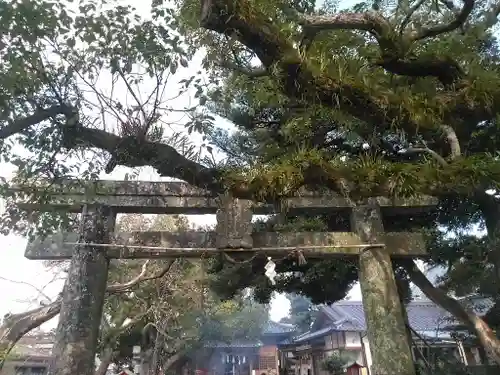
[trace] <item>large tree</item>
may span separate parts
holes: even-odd
[[[290,302],[290,309],[289,316],[286,317],[280,320],[285,323],[293,324],[297,333],[301,334],[307,332],[310,328],[316,317],[319,310],[317,306],[313,304],[309,298],[300,295],[294,294],[290,294],[286,296]]]
[[[144,21],[130,9],[113,3],[102,8],[99,1],[84,1],[75,15],[62,3],[51,4],[40,0],[28,3],[4,2],[0,18],[5,28],[0,47],[4,62],[0,77],[2,156],[18,165],[17,182],[32,182],[41,176],[58,179],[77,174],[94,178],[101,169],[111,172],[115,166],[153,166],[160,175],[177,178],[218,193],[229,189],[234,196],[273,201],[304,186],[314,189],[328,188],[354,201],[373,195],[402,196],[429,194],[439,197],[441,219],[466,206],[487,223],[489,242],[493,244],[499,236],[499,208],[496,198],[484,193],[499,186],[500,168],[495,155],[498,136],[496,119],[499,109],[498,55],[493,33],[500,7],[497,2],[461,1],[459,5],[445,0],[403,1],[384,6],[383,2],[361,3],[346,11],[339,11],[331,1],[318,10],[309,1],[187,0],[166,4],[160,0],[152,2],[152,19]],[[219,114],[229,118],[237,101],[240,117],[236,125],[253,133],[239,138],[241,148],[247,151],[225,165],[183,154],[173,141],[165,142],[161,124],[161,100],[142,101],[129,82],[136,82],[138,61],[144,73],[161,82],[166,72],[176,73],[199,48],[207,50],[204,66],[209,71],[208,83],[194,76],[183,81],[184,88],[193,87],[201,105],[211,103]],[[400,265],[425,293],[477,332],[482,342],[500,363],[500,344],[483,321],[428,282],[411,261]],[[109,68],[113,79],[122,79],[134,102],[128,106],[94,90],[96,100],[90,100],[81,82],[91,91],[100,68]],[[192,116],[187,129],[211,133],[213,117],[189,108],[182,108]],[[324,300],[336,300],[355,279],[355,266],[343,265],[344,276],[338,278],[344,288],[323,293]],[[500,248],[488,245],[489,258],[496,269],[495,277],[500,279]],[[9,210],[4,227],[24,230],[15,210]],[[77,158],[82,150],[103,151],[92,164]],[[332,273],[332,263],[313,266],[321,273]],[[54,216],[41,215],[35,218],[53,226]],[[97,115],[85,111],[90,104],[102,110]],[[184,44],[173,28],[189,35]],[[119,126],[107,126],[110,112]],[[228,81],[221,80],[221,72],[230,76]],[[213,89],[224,83],[224,90]]]
[[[231,137],[219,131],[212,132],[212,140],[231,157],[237,166],[259,170],[244,188],[266,186],[264,194],[293,190],[302,185],[326,186],[354,199],[369,195],[410,195],[429,193],[441,199],[436,222],[449,230],[464,229],[480,222],[485,224],[489,234],[477,251],[448,245],[448,252],[444,255],[444,233],[434,232],[431,249],[437,263],[462,268],[464,255],[481,257],[488,270],[482,282],[477,278],[468,285],[470,290],[481,292],[498,300],[499,257],[496,241],[498,229],[498,203],[496,197],[484,192],[498,185],[495,89],[485,82],[497,79],[498,54],[495,39],[491,34],[499,9],[497,4],[480,4],[464,1],[461,10],[449,2],[399,2],[396,8],[380,9],[380,2],[371,11],[365,2],[341,13],[327,3],[319,12],[305,2],[264,3],[207,1],[203,4],[201,25],[215,34],[194,29],[193,34],[210,49],[208,65],[212,67],[216,78],[221,70],[230,74],[224,87],[211,92],[215,111],[238,125],[241,131]],[[500,360],[498,342],[484,321],[432,285],[412,262],[405,262],[400,280],[410,278],[431,298],[477,333],[486,347],[496,346],[494,358]],[[307,271],[298,284],[287,274],[277,286],[280,290],[305,292],[311,284],[311,296],[319,301],[337,299],[342,286],[333,294],[327,288],[332,282],[308,271],[318,265],[299,267],[292,261],[281,265],[281,271]],[[232,275],[227,269],[224,279],[239,278],[240,270]],[[183,2],[187,13],[192,12],[192,2]],[[487,102],[472,94],[479,89]],[[254,283],[245,273],[243,284]],[[489,291],[477,287],[479,283],[489,286]],[[350,280],[340,273],[346,287]],[[262,263],[249,273],[256,275]],[[327,275],[340,275],[332,269]],[[475,274],[482,268],[475,264]]]

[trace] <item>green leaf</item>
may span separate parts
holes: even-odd
[[[165,66],[168,67],[169,67],[172,61],[171,56],[167,55],[165,57]]]
[[[175,74],[177,70],[178,65],[176,61],[173,61],[170,65],[170,72],[173,74]]]

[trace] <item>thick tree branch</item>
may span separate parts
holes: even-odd
[[[445,138],[446,138],[450,148],[450,158],[453,160],[460,156],[461,156],[461,147],[457,135],[455,131],[451,126],[447,125],[443,125],[439,128],[443,131]]]
[[[430,155],[433,159],[437,161],[439,165],[443,167],[447,167],[448,165],[447,161],[440,155],[438,153],[431,149],[427,147],[419,147],[415,148],[410,148],[406,150],[406,152],[411,153],[424,153]]]
[[[76,126],[66,126],[63,130],[64,141],[66,148],[87,147],[101,149],[113,154],[117,164],[130,167],[138,167],[148,165],[156,169],[160,175],[178,178],[194,185],[214,191],[223,191],[224,188],[221,181],[221,173],[218,169],[207,168],[183,156],[171,146],[162,143],[152,142],[131,136],[123,138],[99,129],[91,129],[78,125]]]
[[[450,58],[430,58],[426,57],[410,58],[404,58],[388,55],[382,57],[376,64],[391,73],[398,75],[417,78],[430,77],[436,77],[443,85],[448,86],[456,82],[465,75],[459,64]]]
[[[72,107],[61,105],[55,105],[46,109],[42,109],[35,112],[33,115],[22,118],[15,121],[11,121],[8,119],[0,119],[0,123],[6,123],[8,124],[0,129],[0,139],[5,139],[8,137],[21,132],[27,129],[32,126],[54,117],[60,114],[64,114],[70,117],[73,111]]]
[[[376,12],[354,13],[349,13],[339,13],[332,15],[315,15],[297,14],[297,23],[302,26],[304,30],[312,29],[323,30],[360,30],[369,32],[375,36],[382,36],[391,30],[391,25],[380,13]]]
[[[239,41],[251,50],[253,50],[267,69],[275,65],[279,73],[284,90],[289,96],[314,101],[318,100],[327,106],[334,107],[340,106],[348,113],[369,123],[389,126],[389,119],[398,116],[395,108],[387,110],[367,92],[361,89],[323,75],[316,75],[306,61],[282,33],[278,26],[257,11],[253,11],[248,14],[239,14],[240,10],[253,7],[247,0],[228,1],[224,0],[203,0],[201,24],[206,28],[222,34],[235,31]],[[415,129],[407,121],[409,133],[414,133]]]
[[[310,15],[300,14],[293,10],[287,10],[290,18],[302,26],[304,32],[303,40],[310,44],[319,31],[328,30],[358,30],[368,32],[377,39],[381,52],[381,58],[375,64],[394,74],[412,77],[436,77],[445,85],[451,85],[465,74],[454,60],[442,58],[405,58],[406,51],[408,42],[404,40],[406,36],[402,34],[413,13],[422,5],[423,1],[419,1],[408,13],[400,28],[400,34],[397,38],[392,24],[378,12],[350,13],[345,12],[332,15]]]
[[[414,4],[414,6],[409,9],[408,12],[402,22],[400,26],[400,33],[401,35],[404,31],[406,27],[410,22],[413,15],[423,4],[426,0],[420,0]]]
[[[37,308],[27,312],[19,314],[5,316],[2,324],[0,327],[0,370],[3,366],[6,358],[17,342],[21,338],[26,334],[59,314],[61,306],[61,300],[60,298],[49,305]]]
[[[459,141],[455,131],[451,126],[447,125],[441,125],[440,128],[446,138],[450,148],[450,159],[453,160],[461,156],[461,150]],[[410,148],[406,150],[406,152],[413,153],[425,153],[429,155],[438,162],[439,165],[443,167],[448,167],[448,162],[440,154],[433,150],[427,147],[418,147],[416,148]]]
[[[470,331],[475,333],[484,348],[495,362],[500,364],[500,341],[486,323],[477,315],[462,305],[456,300],[450,297],[443,291],[435,287],[419,269],[413,260],[398,262],[403,266],[410,277],[410,280],[432,301],[446,310],[455,318],[468,327]]]
[[[142,282],[161,278],[168,273],[175,261],[175,258],[167,261],[166,265],[156,274],[151,276],[146,276],[147,269],[148,263],[149,265],[149,260],[145,262],[142,266],[141,271],[137,276],[128,282],[121,284],[112,284],[107,286],[107,293],[116,293],[120,292],[127,291],[132,287]]]
[[[385,129],[389,129],[391,119],[397,118],[407,131],[413,134],[419,126],[413,122],[411,113],[396,105],[388,104],[361,87],[348,84],[344,81],[335,79],[329,75],[315,72],[306,57],[302,56],[276,24],[255,9],[248,14],[243,14],[242,9],[253,8],[249,0],[202,0],[202,26],[219,33],[235,35],[239,41],[256,54],[267,69],[275,65],[286,95],[302,100],[319,101],[324,105],[335,108],[340,107],[349,114],[370,124],[376,124]],[[435,76],[442,80],[444,84],[452,83],[462,73],[457,64],[450,64],[450,61],[414,61],[401,59],[401,46],[395,45],[394,39],[384,33],[385,27],[383,18],[366,14],[353,14],[348,13],[324,18],[305,18],[301,21],[310,27],[335,28],[349,28],[367,30],[378,36],[382,51],[382,59],[379,64],[392,73],[420,77]],[[461,110],[471,107],[465,104],[452,107]]]
[[[460,12],[457,13],[454,19],[450,22],[446,24],[442,24],[432,27],[428,28],[424,28],[421,30],[412,34],[411,37],[412,40],[420,40],[437,36],[445,33],[450,32],[459,28],[466,22],[473,9],[475,5],[475,0],[463,0],[464,4]]]
[[[250,78],[258,78],[268,76],[269,74],[266,68],[265,67],[253,68],[247,68],[242,66],[238,64],[227,61],[224,61],[219,65],[223,68],[230,69],[230,70],[238,72]]]

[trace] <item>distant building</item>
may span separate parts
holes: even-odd
[[[24,336],[16,345],[15,347],[9,355],[2,370],[2,375],[44,375],[47,373],[49,365],[52,359],[51,353],[55,338],[53,333],[41,332]]]
[[[322,363],[325,359],[334,354],[341,354],[351,359],[347,372],[351,373],[369,375],[372,362],[370,346],[366,333],[366,323],[362,301],[341,301],[328,306],[321,307],[316,320],[313,324],[310,331],[294,338],[290,343],[280,343],[280,351],[284,360],[284,366],[295,375],[328,375],[322,368]],[[451,317],[447,312],[430,301],[421,300],[410,302],[407,307],[409,324],[413,331],[413,353],[415,358],[423,357],[428,360],[437,355],[444,355],[467,365],[475,365],[481,363],[477,345],[472,341],[461,341],[454,336],[453,331],[461,328]]]
[[[295,332],[293,325],[269,321],[264,327],[259,338],[254,340],[239,341],[235,341],[228,343],[214,343],[206,346],[214,350],[208,360],[203,363],[197,363],[198,373],[212,375],[278,375],[281,360],[278,345],[290,342]]]

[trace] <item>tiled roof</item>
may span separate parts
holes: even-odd
[[[48,334],[44,335],[28,335],[22,338],[16,345],[13,350],[13,353],[18,356],[25,358],[41,358],[45,357],[49,358],[52,352],[52,348],[54,344],[54,338]]]
[[[278,346],[285,345],[289,345],[293,343],[294,341],[290,338],[286,338],[284,339],[278,343]]]
[[[422,337],[429,339],[448,339],[450,336],[449,328],[456,325],[450,314],[432,302],[428,301],[412,301],[406,307],[410,326]],[[362,301],[340,301],[328,306],[323,306],[322,310],[330,320],[331,324],[321,329],[303,334],[294,338],[293,343],[300,343],[308,341],[312,339],[324,336],[335,331],[366,331],[366,323]]]
[[[308,341],[328,334],[336,330],[336,327],[332,325],[332,326],[327,327],[316,331],[310,332],[308,332],[295,338],[294,338],[293,342],[296,343],[300,343]]]
[[[454,325],[454,321],[447,312],[432,302],[428,301],[412,301],[407,306],[408,319],[411,327],[416,331],[427,332],[431,331],[444,330],[448,327]],[[346,321],[337,326],[337,330],[366,330],[366,325],[363,306],[361,301],[340,301],[323,308],[326,314],[332,318],[342,319],[342,316]]]
[[[279,334],[290,333],[294,331],[294,326],[291,324],[281,323],[269,320],[263,329],[263,334]]]
[[[239,340],[228,342],[214,342],[206,344],[206,347],[217,348],[247,348],[260,347],[264,344],[259,340],[251,340],[247,341]],[[264,326],[262,330],[262,335],[275,335],[291,333],[294,331],[294,326],[290,324],[276,322],[269,320]],[[285,342],[283,340],[283,345],[287,344]]]

